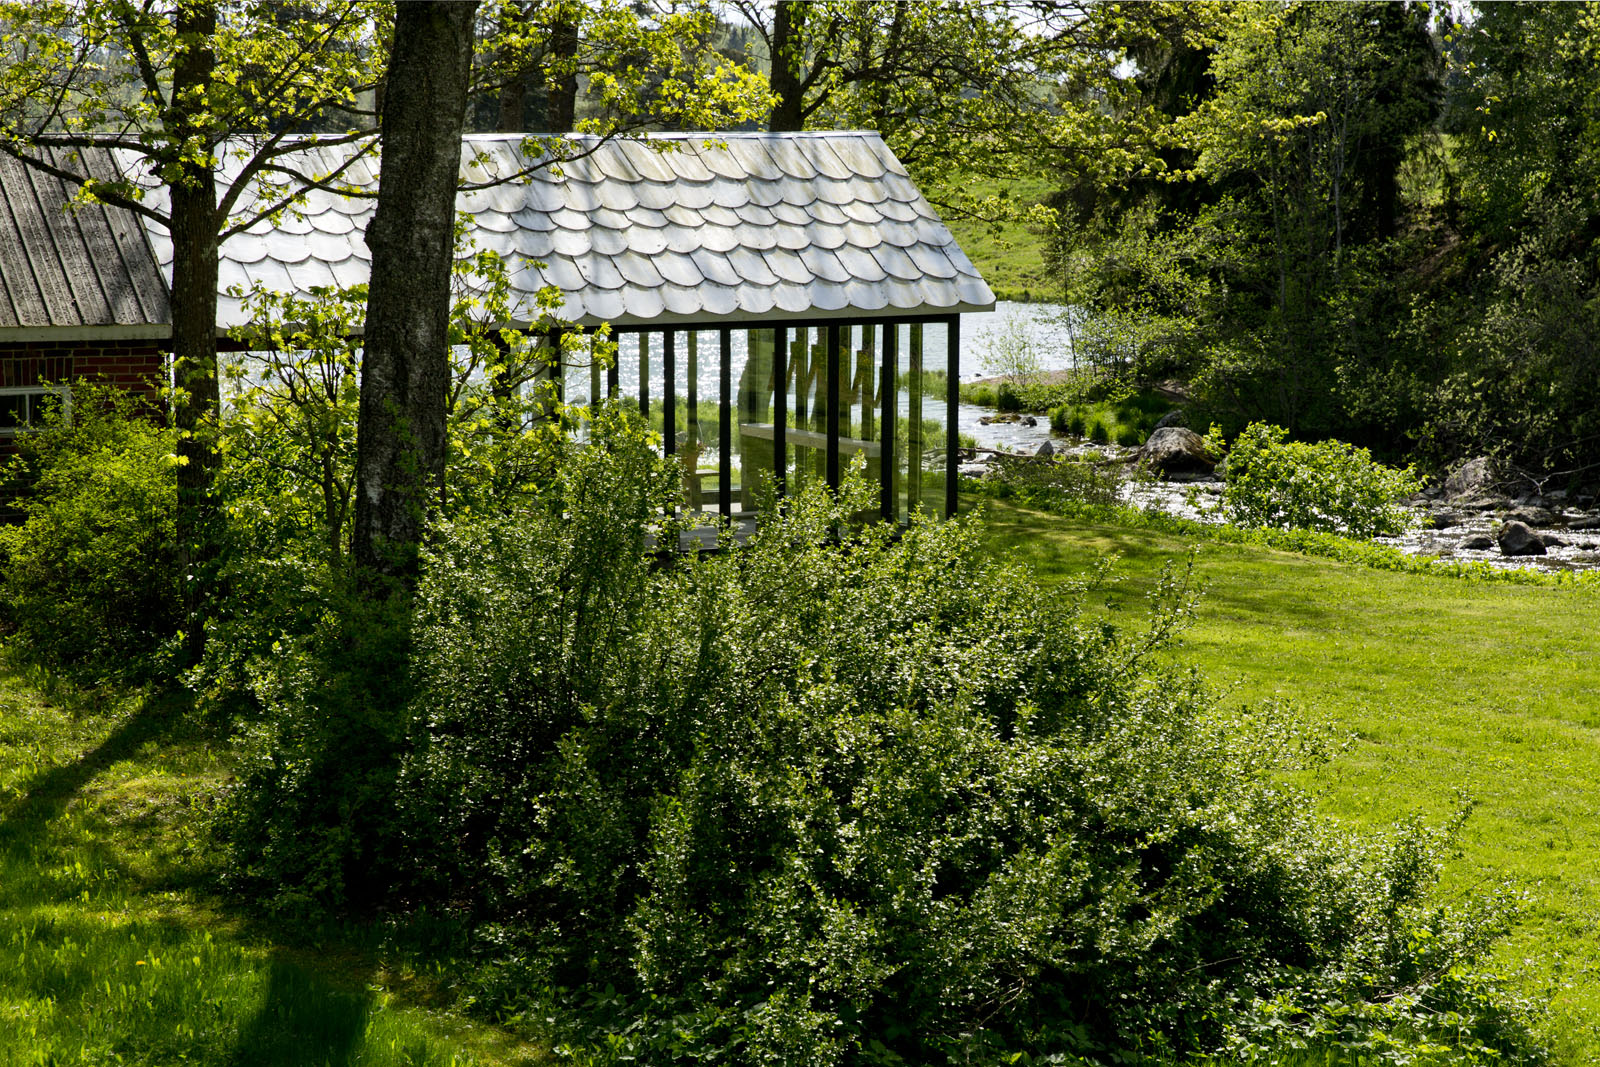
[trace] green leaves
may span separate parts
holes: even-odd
[[[51,409],[38,432],[19,436],[20,455],[11,460],[7,474],[30,487],[15,500],[26,521],[0,528],[0,606],[24,657],[79,680],[98,685],[106,681],[141,682],[158,673],[179,624],[177,610],[175,434],[151,419],[142,401],[112,386],[74,383],[71,418],[60,408]]]
[[[1279,427],[1256,423],[1247,427],[1233,443],[1226,460],[1222,508],[1230,521],[1240,525],[1320,530],[1360,538],[1400,534],[1416,523],[1416,516],[1401,502],[1421,489],[1411,468],[1396,470],[1373,462],[1368,450],[1333,440],[1312,444],[1286,441],[1287,431]]]

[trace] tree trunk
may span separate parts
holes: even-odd
[[[529,67],[519,60],[514,50],[503,50],[498,62],[504,73],[497,100],[496,119],[496,131],[502,133],[522,133],[527,131],[527,87]],[[527,4],[507,6],[502,12],[502,17],[509,26],[521,29],[527,21]]]
[[[446,398],[449,381],[448,327],[455,205],[477,0],[397,4],[387,93],[382,116],[383,139],[378,203],[365,237],[372,254],[358,424],[357,491],[352,549],[370,593],[386,591],[392,578],[408,588],[414,584],[424,520],[442,488],[445,457]]]
[[[804,91],[798,71],[804,46],[802,32],[806,15],[805,5],[799,0],[779,0],[775,5],[773,32],[771,38],[771,86],[778,99],[771,110],[768,129],[772,132],[797,132],[804,128]]]
[[[568,16],[552,25],[550,56],[547,61],[551,74],[546,117],[548,133],[561,134],[572,132],[575,126],[578,79],[576,66],[579,47],[579,28],[574,18]]]
[[[214,555],[212,483],[218,463],[216,421],[219,405],[216,330],[219,244],[215,173],[208,158],[189,147],[197,142],[210,147],[214,136],[198,113],[203,111],[203,97],[215,74],[216,59],[210,41],[216,27],[215,9],[207,3],[179,7],[178,28],[183,47],[175,62],[169,128],[183,146],[174,162],[182,177],[170,183],[173,272],[171,297],[172,327],[173,418],[178,429],[179,546],[186,658],[196,663],[204,651],[207,589]]]

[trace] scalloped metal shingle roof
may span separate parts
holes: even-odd
[[[989,310],[995,296],[876,132],[843,133],[662,135],[640,142],[570,138],[589,154],[502,184],[459,194],[475,245],[504,255],[522,317],[532,318],[535,292],[547,284],[563,290],[563,316],[588,325],[728,324],[774,319],[880,317]],[[301,211],[274,226],[261,222],[223,244],[220,288],[297,290],[366,281],[370,256],[362,235],[376,201],[314,191]],[[469,136],[463,146],[463,177],[473,183],[514,176],[526,165],[518,135]],[[308,148],[300,162],[309,170],[328,174],[346,159],[349,148]],[[241,300],[224,294],[219,309],[219,328],[239,324],[245,319]],[[151,242],[164,269],[171,273],[171,242],[165,231],[150,229]],[[376,160],[358,163],[349,176],[356,187],[375,185]]]

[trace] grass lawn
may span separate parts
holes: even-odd
[[[271,938],[231,913],[197,884],[196,868],[205,864],[198,810],[230,773],[222,747],[174,703],[129,701],[66,707],[51,701],[9,674],[0,673],[0,1067],[47,1064],[349,1065],[433,1067],[544,1062],[500,1032],[420,1007],[431,978],[398,961],[400,954],[359,947],[362,933],[344,929],[326,937]]]
[[[1206,543],[1196,566],[1205,590],[1199,617],[1176,655],[1200,668],[1231,704],[1283,700],[1350,741],[1310,786],[1326,813],[1360,827],[1382,826],[1413,812],[1440,822],[1467,796],[1477,804],[1464,832],[1461,855],[1447,872],[1446,891],[1465,891],[1509,876],[1528,891],[1527,918],[1497,952],[1493,964],[1551,1009],[1551,1032],[1563,1063],[1600,1062],[1600,635],[1600,590],[1519,586],[1384,572],[1265,549]],[[1181,538],[1140,530],[1085,524],[990,501],[991,544],[1029,563],[1046,584],[1077,574],[1100,556],[1119,553],[1121,578],[1105,596],[1108,612],[1133,624],[1161,564],[1189,551]]]

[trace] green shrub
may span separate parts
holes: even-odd
[[[433,830],[408,826],[395,794],[402,756],[411,741],[404,711],[411,697],[412,616],[410,602],[402,595],[376,601],[351,588],[343,571],[307,583],[314,623],[303,632],[282,634],[269,656],[249,666],[249,681],[266,714],[254,732],[248,766],[217,827],[231,854],[229,882],[285,916],[311,916],[383,903],[402,887],[414,888]],[[678,463],[658,455],[636,411],[614,404],[597,413],[592,448],[564,439],[551,481],[529,507],[499,512],[468,512],[487,525],[494,514],[542,531],[547,549],[529,558],[529,568],[550,564],[560,545],[571,553],[556,565],[567,595],[577,599],[634,589],[647,565],[643,539],[681,485]],[[574,683],[592,666],[586,656],[602,654],[614,627],[626,633],[635,612],[631,602],[609,600],[595,605],[594,630],[574,636]],[[529,595],[550,587],[529,585]],[[551,620],[570,621],[557,610]]]
[[[984,494],[1032,506],[1045,507],[1067,501],[1111,507],[1117,503],[1121,477],[1111,467],[1093,462],[1061,457],[1049,462],[1029,461],[1005,464],[994,468],[980,484]]]
[[[992,383],[967,383],[960,386],[960,398],[962,403],[978,406],[997,407],[998,399],[995,388]]]
[[[1108,444],[1111,439],[1110,431],[1103,420],[1097,417],[1089,422],[1087,435],[1089,440],[1097,444]]]
[[[1058,432],[1084,436],[1092,433],[1095,422],[1103,423],[1106,437],[1097,443],[1115,442],[1127,446],[1135,446],[1143,442],[1154,429],[1155,423],[1171,409],[1170,401],[1150,389],[1137,392],[1112,390],[1099,379],[1088,379],[1078,384],[1078,398],[1051,409],[1052,428]]]
[[[660,521],[647,457],[622,443],[574,454],[560,495],[537,507],[440,529],[420,594],[415,680],[398,779],[404,900],[439,899],[478,917],[489,969],[478,979],[479,1007],[506,1019],[549,1020],[551,1042],[576,1063],[687,1062],[850,1064],[1073,1061],[1221,1053],[1277,1028],[1281,1042],[1315,1037],[1320,1003],[1380,1009],[1472,957],[1503,916],[1445,910],[1425,897],[1450,835],[1409,827],[1370,844],[1349,840],[1315,820],[1308,801],[1281,786],[1282,762],[1318,743],[1273,709],[1224,714],[1195,678],[1158,667],[1160,647],[1189,610],[1180,578],[1165,581],[1147,632],[1125,635],[1081,615],[1076,599],[1039,598],[1026,572],[988,562],[976,531],[959,523],[849,529],[845,517],[871,502],[856,485],[839,500],[807,493],[761,527],[748,546],[717,557],[650,561],[644,535]],[[1411,1049],[1490,1010],[1439,981],[1422,992]],[[1484,1040],[1516,1050],[1515,1020]]]
[[[73,387],[71,414],[59,408],[49,411],[38,431],[18,436],[19,455],[8,468],[19,495],[15,503],[27,518],[19,525],[0,527],[0,602],[15,636],[13,646],[28,659],[87,682],[147,680],[181,625],[176,528],[177,498],[173,432],[152,419],[145,403],[116,388],[80,382]]]
[[[997,389],[996,406],[1001,412],[1017,412],[1023,410],[1024,404],[1017,387],[1008,381],[1002,381]]]
[[[1238,525],[1318,530],[1342,533],[1358,538],[1398,534],[1415,523],[1414,515],[1400,502],[1421,488],[1411,468],[1391,469],[1373,461],[1368,450],[1331,440],[1314,444],[1288,441],[1286,429],[1254,422],[1234,442],[1223,466],[1226,482],[1220,503],[1229,520]]]

